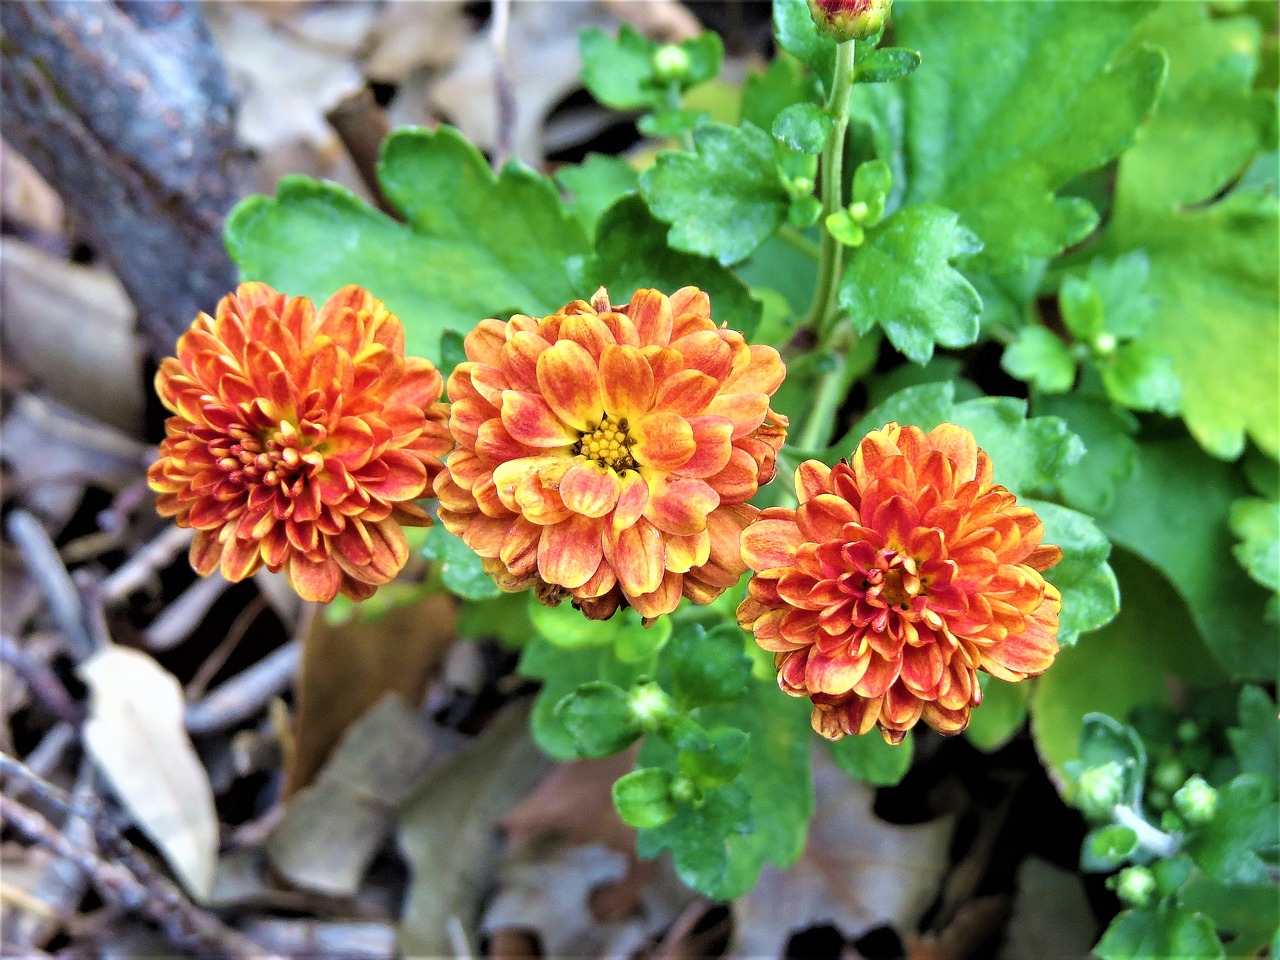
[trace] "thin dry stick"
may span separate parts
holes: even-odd
[[[213,678],[222,667],[243,638],[249,627],[267,607],[267,601],[262,595],[258,595],[238,614],[228,630],[227,635],[204,662],[190,682],[185,686],[185,694],[189,701],[202,697]]]
[[[216,572],[209,577],[198,579],[164,609],[144,631],[144,644],[150,650],[163,651],[175,647],[189,636],[200,624],[206,614],[232,584]]]
[[[0,753],[0,772],[30,789],[37,806],[83,817],[91,826],[101,855],[57,830],[44,815],[0,793],[0,816],[23,836],[75,864],[88,876],[105,901],[118,908],[136,911],[153,920],[172,943],[206,956],[242,960],[288,960],[280,955],[266,953],[258,943],[227,926],[214,915],[192,904],[172,881],[156,872],[112,822],[93,795],[72,797],[36,775],[17,760]]]
[[[495,0],[492,7],[491,39],[495,61],[496,125],[493,158],[493,168],[499,172],[512,155],[512,141],[516,118],[515,100],[511,82],[508,48],[508,40],[511,0]]]
[[[142,547],[136,554],[99,584],[98,594],[104,603],[112,603],[123,599],[130,593],[144,585],[151,576],[170,563],[179,552],[188,546],[194,535],[194,530],[168,526],[162,533]]]
[[[75,702],[61,681],[48,665],[36,659],[13,638],[6,635],[0,635],[0,661],[8,665],[15,671],[38,701],[54,716],[74,727],[78,727],[84,720],[84,711]]]
[[[185,723],[188,732],[194,735],[211,733],[232,726],[249,718],[265,707],[272,698],[283,692],[295,676],[300,659],[301,644],[296,640],[292,640],[249,668],[217,687],[201,700],[187,707]]]
[[[34,515],[21,508],[15,508],[10,512],[7,523],[7,532],[21,550],[31,576],[45,598],[54,621],[68,643],[73,659],[82,660],[93,654],[96,645],[87,626],[78,592],[47,532]]]

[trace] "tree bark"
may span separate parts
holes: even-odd
[[[137,309],[142,336],[150,353],[157,358],[172,354],[174,341],[200,310],[209,311],[236,282],[236,272],[222,244],[223,221],[233,204],[249,190],[248,161],[234,139],[234,104],[224,68],[197,3],[148,0],[85,3],[80,0],[0,1],[1,94],[0,128],[7,143],[30,160],[64,200],[77,232],[118,276]]]

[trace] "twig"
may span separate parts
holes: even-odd
[[[351,158],[362,181],[374,198],[379,209],[396,219],[403,220],[403,216],[388,200],[383,192],[377,174],[381,145],[391,130],[385,114],[368,87],[363,87],[342,100],[324,116],[337,134]]]
[[[42,777],[46,777],[59,766],[65,753],[77,740],[77,729],[68,723],[60,722],[48,731],[27,755],[26,762],[28,769]]]
[[[104,900],[119,907],[139,912],[156,923],[171,943],[207,956],[235,960],[270,960],[260,946],[187,900],[171,882],[153,873],[146,884],[122,864],[107,861],[92,851],[74,843],[37,812],[8,797],[0,796],[0,817],[22,836],[73,863],[86,874]]]
[[[144,643],[149,650],[164,651],[172,648],[188,637],[199,625],[205,615],[231,585],[227,580],[215,572],[212,576],[197,580],[164,609],[144,631]]]
[[[83,660],[93,653],[96,646],[85,621],[83,608],[77,591],[52,541],[41,523],[29,512],[21,508],[15,508],[10,512],[6,526],[10,536],[23,553],[28,569],[44,597],[56,624],[67,641],[74,659]]]
[[[492,7],[491,41],[495,60],[494,78],[496,103],[496,129],[492,162],[495,170],[500,171],[512,155],[512,138],[516,120],[514,92],[512,88],[508,50],[508,40],[511,0],[494,0]]]
[[[116,494],[109,506],[98,513],[96,520],[101,530],[120,533],[126,529],[129,519],[128,515],[143,504],[150,495],[150,489],[145,477],[126,487]]]
[[[217,687],[201,700],[187,707],[185,721],[188,732],[195,735],[211,733],[234,725],[251,717],[286,688],[295,676],[300,659],[301,644],[296,640],[292,640],[249,668]]]
[[[212,680],[244,637],[249,627],[267,607],[267,600],[260,593],[240,612],[230,626],[225,637],[200,667],[193,679],[187,684],[184,691],[188,700],[195,700],[203,696]]]
[[[76,863],[95,883],[104,900],[126,909],[136,910],[153,920],[173,943],[208,956],[248,960],[288,960],[276,954],[266,953],[259,944],[223,924],[217,917],[191,903],[173,881],[155,871],[123,835],[103,809],[92,789],[92,778],[84,794],[73,797],[42,778],[15,759],[0,753],[0,773],[27,786],[41,807],[80,816],[90,825],[102,856],[58,832],[43,815],[0,794],[0,814],[29,839]]]
[[[60,680],[47,664],[40,662],[21,647],[15,639],[6,635],[0,635],[0,661],[8,665],[14,670],[44,707],[57,718],[74,727],[78,727],[84,720],[84,711],[74,701]]]
[[[194,536],[194,530],[168,525],[163,532],[145,545],[132,557],[103,581],[98,588],[98,595],[104,603],[112,603],[123,599],[130,593],[139,588],[160,569],[168,565],[181,550],[188,546]]]

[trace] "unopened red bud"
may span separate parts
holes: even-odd
[[[853,39],[864,40],[878,33],[887,21],[892,5],[892,0],[808,0],[810,11],[816,25],[821,33],[839,42],[843,42]]]

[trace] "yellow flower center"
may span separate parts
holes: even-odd
[[[613,421],[609,415],[605,413],[599,425],[588,431],[582,432],[579,440],[574,446],[574,453],[595,461],[601,466],[613,469],[618,472],[637,468],[637,463],[633,458],[630,451],[631,438],[628,433],[628,425],[626,420]]]

